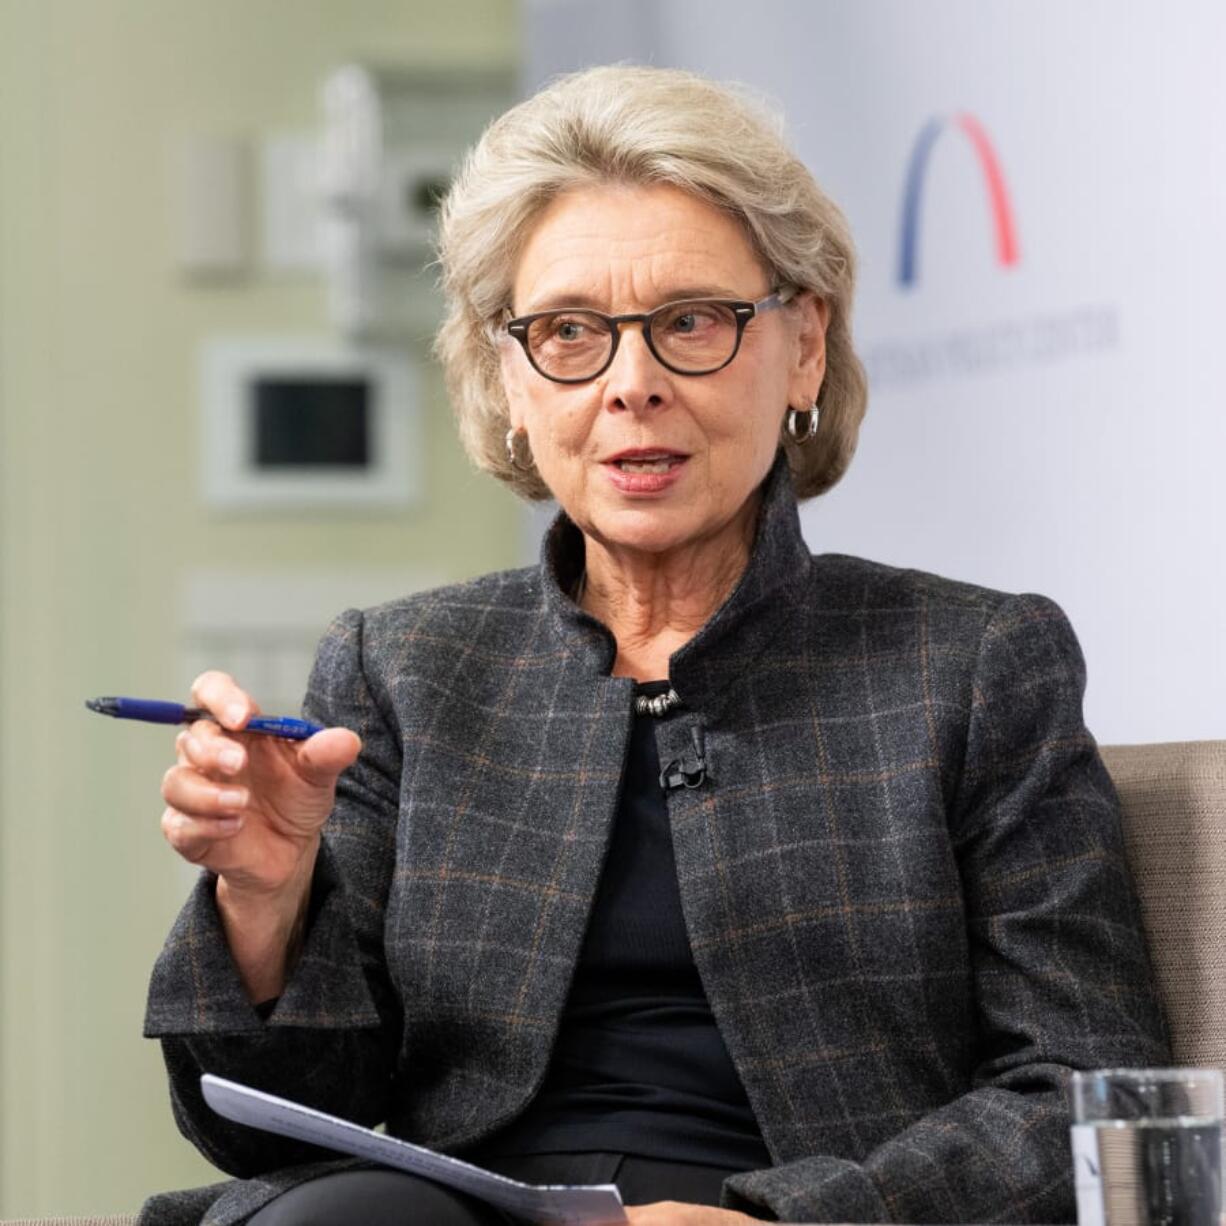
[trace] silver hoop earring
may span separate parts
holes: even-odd
[[[512,428],[507,431],[505,438],[506,446],[509,462],[514,469],[521,472],[531,472],[535,467],[528,440],[526,431]],[[523,445],[521,450],[520,444],[521,439]]]
[[[798,445],[804,445],[817,435],[821,408],[816,402],[810,410],[799,410],[789,407],[785,419],[785,427],[788,437]]]

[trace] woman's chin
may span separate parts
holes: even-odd
[[[619,508],[600,514],[587,533],[611,551],[629,551],[653,555],[665,554],[694,544],[705,535],[702,517],[692,508],[672,507],[657,505]]]

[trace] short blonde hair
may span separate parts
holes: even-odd
[[[828,305],[827,356],[818,435],[801,447],[781,433],[799,498],[818,495],[838,482],[852,458],[867,400],[866,374],[852,346],[849,319],[854,286],[855,254],[845,218],[782,139],[781,124],[741,89],[678,70],[612,64],[565,76],[493,121],[467,157],[441,208],[438,252],[447,309],[435,343],[464,447],[475,464],[533,500],[553,496],[535,470],[524,472],[510,464],[505,445],[509,411],[501,379],[496,330],[510,304],[516,262],[537,217],[552,200],[569,189],[604,183],[677,186],[737,217],[774,281],[811,290]]]

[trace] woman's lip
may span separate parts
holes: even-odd
[[[632,472],[621,469],[614,460],[606,461],[604,466],[614,487],[624,494],[636,495],[648,495],[662,492],[678,480],[685,468],[688,457],[669,455],[669,468],[664,472]]]
[[[645,460],[655,458],[661,458],[680,461],[688,458],[688,454],[676,452],[666,448],[651,449],[647,448],[625,450],[610,457],[602,462],[607,463],[614,463],[625,460]]]

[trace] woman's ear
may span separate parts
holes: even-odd
[[[816,401],[824,378],[826,365],[826,332],[829,320],[829,305],[811,291],[805,290],[793,303],[797,319],[795,358],[789,382],[789,404],[798,409],[810,408]]]
[[[524,395],[524,356],[518,345],[505,338],[498,345],[501,375],[505,396],[508,404],[510,425],[513,429],[518,430],[524,427],[523,401]]]

